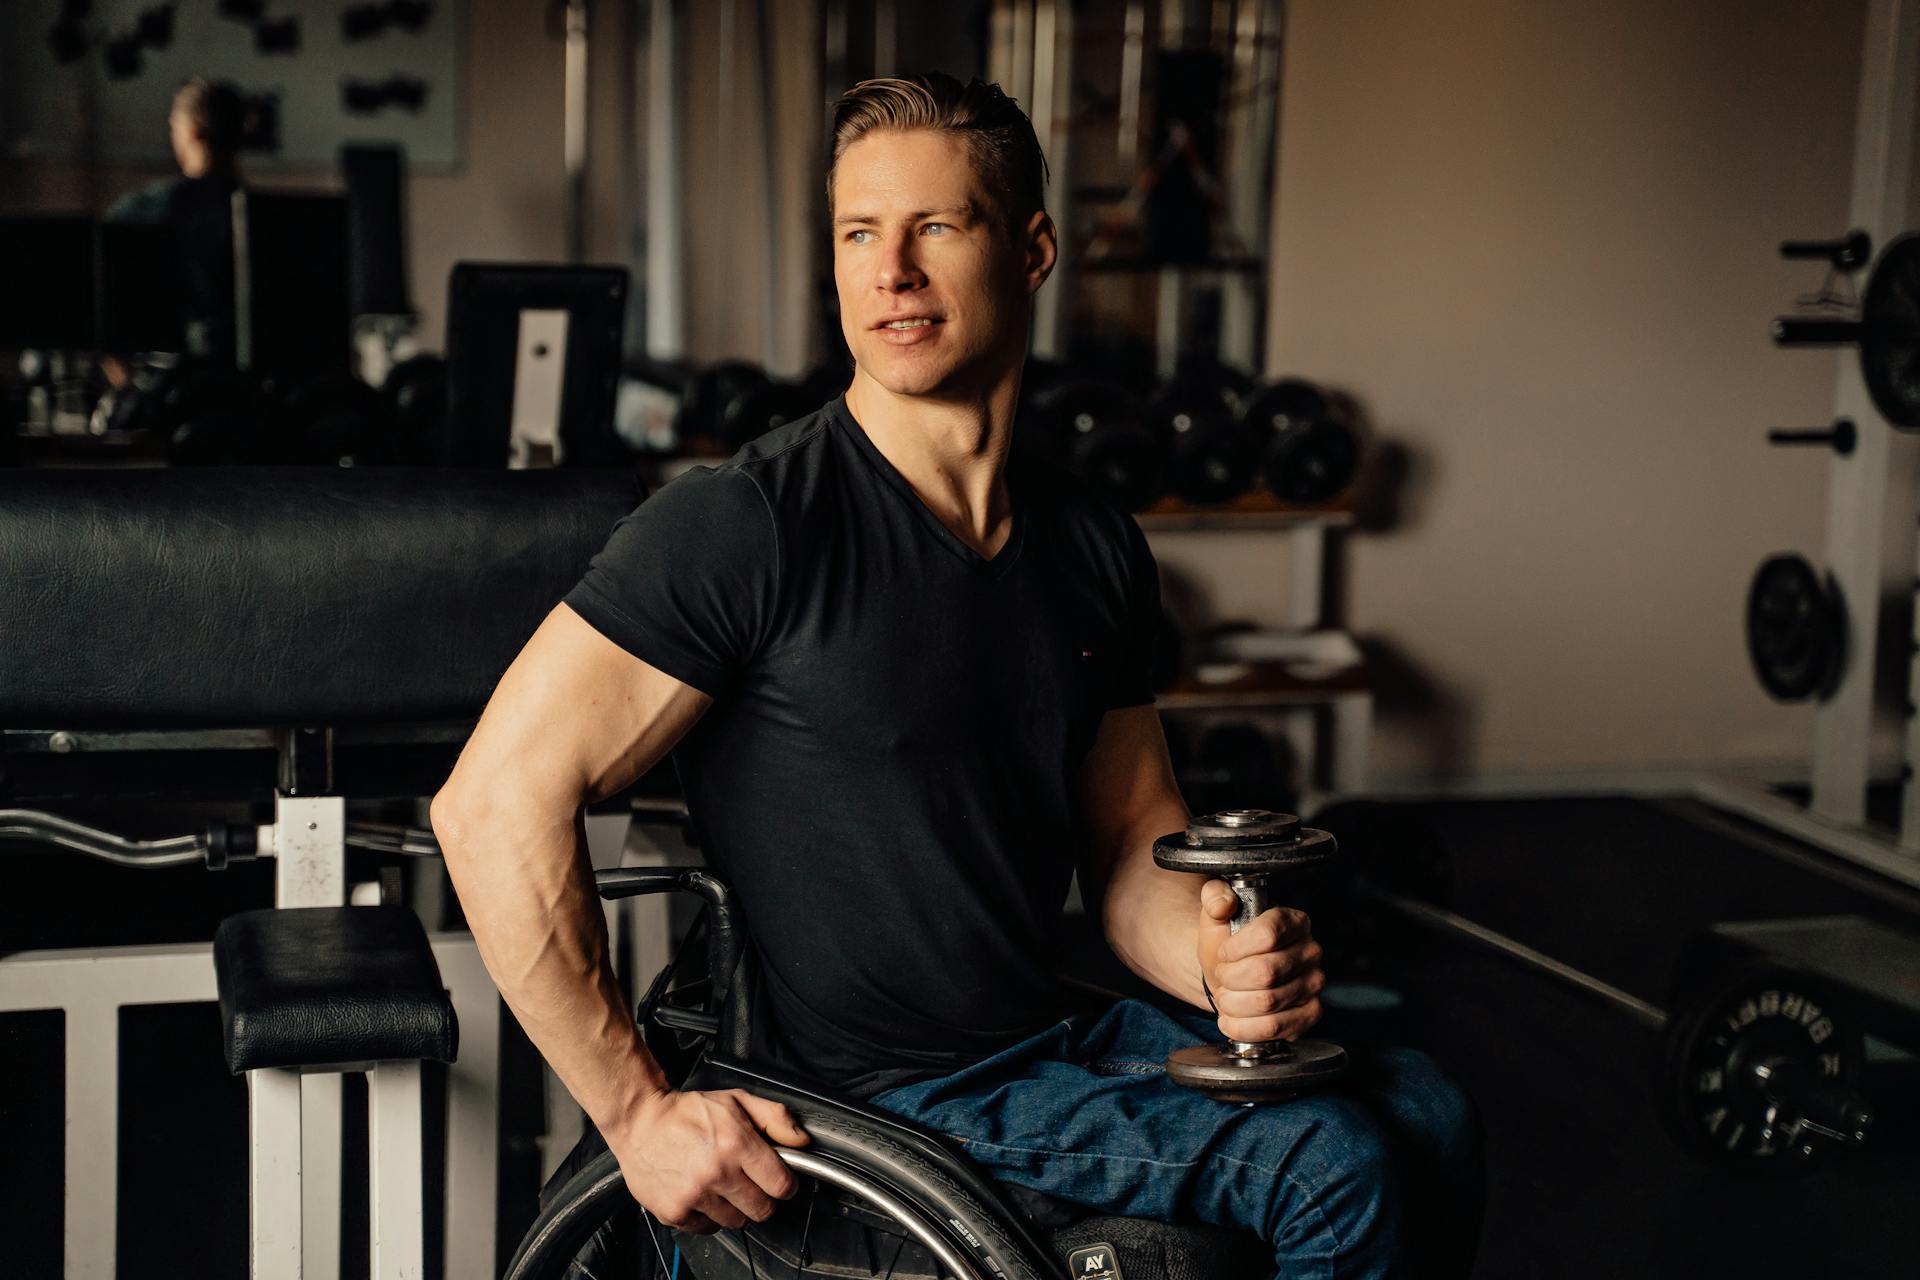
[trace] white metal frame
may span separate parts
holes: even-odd
[[[1885,517],[1891,437],[1870,400],[1854,350],[1840,351],[1834,414],[1864,424],[1852,453],[1830,455],[1827,520],[1827,563],[1845,598],[1849,651],[1840,685],[1816,712],[1811,804],[1803,808],[1759,785],[1726,777],[1703,778],[1694,790],[1700,798],[1910,884],[1920,885],[1920,791],[1910,773],[1906,784],[1900,837],[1892,840],[1865,825],[1874,685],[1874,646],[1880,613],[1882,529]],[[1883,245],[1906,223],[1915,119],[1916,61],[1920,61],[1920,1],[1871,0],[1866,18],[1850,207],[1851,221]],[[1910,766],[1920,766],[1920,715],[1909,722],[1906,757]],[[1920,693],[1920,656],[1917,652],[1910,671],[1910,690]]]
[[[59,1009],[65,1018],[64,1269],[66,1280],[110,1280],[115,1269],[118,1172],[119,1010],[124,1007],[216,1000],[217,996],[210,943],[33,951],[0,958],[0,1013]],[[494,1269],[499,1044],[498,997],[469,934],[435,934],[430,941],[461,1027],[460,1056],[447,1075],[446,1274],[450,1277],[490,1275]],[[303,1265],[310,1275],[337,1274],[340,1148],[339,1076],[294,1077],[299,1105],[295,1123],[306,1176],[296,1182],[306,1226]],[[283,1088],[275,1123],[287,1125]],[[259,1104],[250,1100],[250,1119]]]

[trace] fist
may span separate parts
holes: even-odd
[[[1321,1018],[1319,994],[1325,983],[1321,947],[1311,936],[1311,920],[1302,910],[1274,906],[1233,933],[1229,925],[1239,908],[1238,898],[1222,880],[1210,880],[1202,887],[1199,962],[1218,1009],[1220,1031],[1231,1040],[1245,1042],[1298,1039]]]

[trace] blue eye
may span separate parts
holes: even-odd
[[[865,243],[857,237],[872,235],[871,231],[857,229],[848,233],[848,240],[853,243]]]
[[[948,230],[952,229],[949,224],[937,223],[927,224],[924,230],[930,232],[937,229]]]

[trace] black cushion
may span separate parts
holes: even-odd
[[[477,715],[509,662],[645,492],[633,473],[618,469],[523,471],[231,467],[198,470],[0,470],[0,725],[27,728],[245,727],[466,719]]]
[[[416,1059],[453,1062],[457,1045],[457,1023],[421,922],[411,910],[398,906],[259,909],[227,917],[216,931],[213,948],[227,1065],[234,1074],[270,1067],[322,1068],[354,1063]]]

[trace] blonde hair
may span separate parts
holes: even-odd
[[[934,130],[956,134],[967,147],[983,186],[1003,206],[999,210],[1010,236],[1022,228],[1033,213],[1043,210],[1047,165],[1029,118],[999,86],[976,79],[964,85],[952,76],[937,72],[862,81],[839,97],[833,107],[832,148],[826,177],[829,218],[833,210],[833,176],[840,158],[852,144],[875,129]]]

